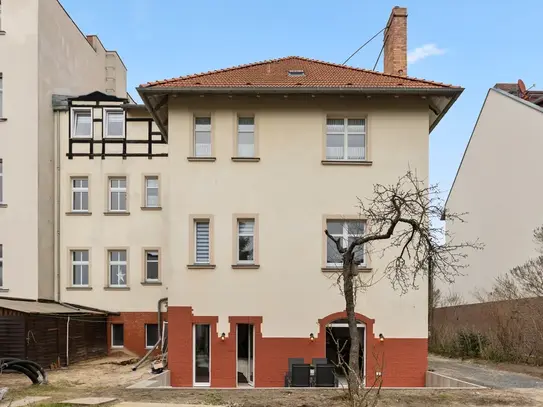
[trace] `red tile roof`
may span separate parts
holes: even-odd
[[[284,58],[268,60],[229,68],[152,82],[140,86],[144,88],[192,88],[196,87],[209,88],[315,88],[387,88],[462,89],[459,87],[415,78],[399,76],[331,63],[300,57],[290,56]],[[304,76],[291,76],[287,73],[292,70],[303,70]]]

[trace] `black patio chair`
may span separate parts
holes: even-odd
[[[334,371],[334,365],[330,364],[315,364],[315,377],[314,382],[316,387],[338,387],[338,381]]]
[[[304,364],[304,359],[302,358],[289,358],[288,361],[288,370],[285,374],[285,387],[289,387],[291,386],[292,378],[292,366],[295,364]]]
[[[311,374],[310,376],[311,364],[295,364],[292,366],[291,379],[291,387],[310,387],[311,383]]]

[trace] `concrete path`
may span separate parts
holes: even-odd
[[[469,382],[487,387],[494,388],[543,388],[543,379],[519,373],[515,373],[496,369],[486,366],[476,364],[472,362],[438,357],[439,356],[429,355],[429,369],[432,369],[438,373]]]

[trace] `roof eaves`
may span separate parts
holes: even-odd
[[[519,103],[520,103],[537,111],[543,113],[543,108],[539,106],[533,102],[528,101],[518,97],[501,89],[494,88],[490,89],[495,92],[499,93],[514,100]]]

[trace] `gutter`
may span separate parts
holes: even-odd
[[[60,146],[60,121],[59,112],[54,112],[54,122],[55,130],[54,143],[55,151],[54,155],[56,172],[55,173],[55,198],[54,229],[54,268],[56,284],[56,301],[61,304],[61,295],[60,260],[61,256],[60,251],[60,224],[61,220],[60,209],[60,201],[61,197],[60,186],[60,178],[61,162],[60,155],[61,157]]]

